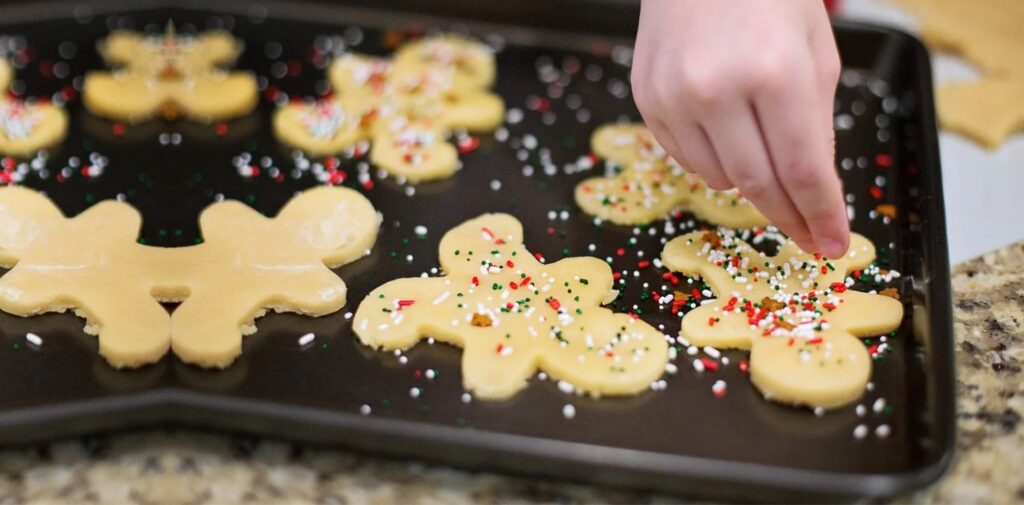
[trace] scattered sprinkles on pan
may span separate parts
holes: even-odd
[[[561,58],[544,55],[535,60],[537,90],[517,102],[510,101],[504,124],[493,133],[493,140],[513,150],[520,164],[518,171],[493,175],[480,189],[503,196],[518,185],[509,182],[514,176],[534,181],[539,191],[545,178],[579,177],[597,170],[615,170],[588,151],[579,139],[563,139],[547,135],[542,127],[569,120],[586,132],[600,115],[598,97],[579,92],[578,85],[583,82],[599,86],[603,99],[629,100],[629,84],[606,69],[607,65],[628,66],[632,55],[627,47],[597,47],[590,51],[600,59],[571,55]],[[553,246],[542,254],[554,260],[567,255],[596,255],[612,266],[616,289],[636,296],[619,298],[612,307],[641,317],[654,313],[681,316],[705,303],[713,294],[703,280],[667,271],[658,258],[658,244],[704,225],[677,209],[655,224],[627,228],[630,239],[611,232],[608,240],[580,245]],[[846,197],[850,216],[890,227],[903,218],[893,200],[899,190],[889,185],[891,170],[909,169],[885,150],[900,114],[900,102],[882,80],[860,71],[845,71],[840,86],[868,92],[870,97],[837,103],[836,126],[838,136],[869,123],[876,131],[880,153],[841,155],[836,161],[841,171],[873,171],[870,187],[850,189]],[[369,142],[363,142],[332,156],[311,159],[298,150],[284,157],[254,146],[237,154],[232,167],[242,179],[264,178],[286,186],[291,182],[345,185],[370,193],[381,180],[392,179],[408,198],[417,198],[417,189],[406,180],[378,169],[368,160]],[[283,105],[292,99],[278,82],[301,71],[306,64],[323,70],[331,60],[362,44],[367,34],[354,26],[338,34],[318,36],[305,60],[287,52],[276,42],[254,49],[272,62],[269,73],[258,80],[265,99]],[[734,353],[707,346],[696,346],[676,335],[668,352],[673,360],[687,357],[693,364],[667,362],[664,378],[651,383],[651,390],[661,390],[674,380],[711,380],[703,386],[709,395],[725,398],[730,392],[724,373],[731,366],[745,373],[749,364]],[[44,151],[28,159],[3,158],[0,183],[15,184],[31,179],[63,181],[101,177],[110,160],[85,146],[86,154],[55,160]],[[68,63],[79,50],[72,43],[64,43],[55,61],[39,62],[39,73],[68,81],[49,100],[60,105],[76,98],[82,82],[69,74]],[[893,406],[874,401],[854,407],[859,419],[850,429],[851,438],[892,437],[892,424],[866,417],[891,415]],[[892,283],[899,281],[898,273],[885,263],[895,244],[886,244],[877,263],[852,276],[852,281],[880,294],[892,294]],[[563,238],[580,210],[574,207],[547,207],[541,211],[551,223],[547,230],[552,240]],[[771,226],[736,231],[738,237],[771,251],[782,238]],[[445,232],[410,221],[395,224],[395,233],[404,233],[410,243],[439,237]],[[428,369],[414,370],[409,395],[420,401],[429,396]],[[0,38],[0,46],[13,48],[14,63],[29,64],[24,37]],[[873,358],[882,359],[891,354],[893,334],[865,342]],[[478,149],[482,138],[454,129],[454,142],[461,154]],[[336,110],[324,110],[313,127],[329,130],[345,119]],[[389,408],[390,400],[371,401],[355,409],[364,416]],[[420,263],[417,254],[399,249],[387,252],[395,261]],[[167,131],[156,138],[161,145],[174,146],[183,143],[181,135]],[[561,412],[567,421],[586,411],[580,405],[566,403]],[[541,371],[537,376],[565,394],[578,394],[572,387],[562,387]],[[208,126],[219,136],[226,136],[233,127],[227,122]],[[13,122],[0,121],[14,132],[32,122],[14,117]],[[132,126],[114,122],[111,129],[115,137],[122,137]],[[673,334],[677,328],[672,323],[655,325],[662,333]],[[615,226],[596,217],[591,222],[595,230]],[[397,350],[391,358],[400,363],[409,363],[406,353]],[[407,36],[402,32],[389,32],[395,46]],[[577,153],[570,159],[560,158],[558,151],[568,149]],[[505,43],[497,37],[486,39],[497,50]],[[297,334],[295,343],[312,347],[314,342],[302,343],[309,336]],[[330,88],[321,83],[315,91],[326,97]],[[461,393],[460,402],[470,405],[474,397]],[[441,271],[435,267],[424,270],[423,275],[439,275]],[[737,298],[736,307],[745,309],[746,301]],[[23,342],[36,345],[27,334]],[[876,111],[872,96],[881,106]],[[816,302],[827,303],[828,295]]]

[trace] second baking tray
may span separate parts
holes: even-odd
[[[90,116],[75,99],[68,105],[72,127],[65,145],[50,153],[53,164],[99,152],[109,163],[100,178],[31,176],[25,184],[44,189],[68,212],[77,213],[95,201],[121,195],[144,213],[143,240],[156,245],[183,245],[195,240],[197,212],[220,196],[241,200],[266,213],[274,213],[295,191],[318,183],[287,148],[277,145],[269,128],[273,97],[314,95],[324,90],[322,62],[342,47],[384,56],[398,40],[436,29],[466,31],[499,46],[497,91],[509,105],[509,118],[498,134],[481,136],[479,149],[461,156],[465,167],[449,180],[410,187],[370,172],[372,185],[359,181],[360,160],[341,160],[350,185],[363,191],[384,216],[381,238],[370,256],[338,270],[349,286],[349,305],[339,313],[319,319],[273,314],[258,321],[259,332],[245,340],[241,359],[225,371],[204,371],[170,358],[137,371],[114,371],[97,356],[95,339],[81,333],[82,322],[69,314],[23,319],[0,314],[0,370],[0,438],[8,444],[103,430],[177,423],[329,443],[468,467],[714,496],[753,499],[843,499],[890,495],[916,488],[939,477],[949,459],[953,437],[952,339],[944,221],[928,60],[922,46],[908,35],[877,27],[839,23],[836,32],[845,67],[837,99],[837,160],[849,197],[854,229],[878,244],[881,265],[904,273],[897,285],[906,304],[907,321],[875,362],[871,389],[857,405],[820,416],[764,401],[736,365],[699,375],[682,352],[678,374],[665,377],[667,388],[630,398],[596,400],[564,394],[553,383],[534,379],[522,393],[502,402],[463,401],[458,348],[422,343],[401,356],[368,350],[355,341],[347,316],[367,292],[389,279],[418,275],[436,266],[438,240],[450,227],[484,212],[507,211],[524,222],[526,246],[552,260],[567,254],[606,257],[628,280],[615,308],[642,311],[645,321],[677,334],[680,319],[660,310],[646,294],[663,284],[661,269],[637,269],[639,260],[656,258],[668,233],[661,222],[647,228],[596,226],[572,204],[572,187],[590,173],[565,169],[589,153],[589,135],[606,122],[639,119],[629,93],[629,35],[635,25],[635,4],[617,2],[477,3],[431,2],[432,18],[414,3],[330,5],[288,3],[226,4],[197,7],[120,3],[61,5],[6,17],[3,33],[23,36],[29,60],[18,75],[28,96],[61,91],[86,70],[102,68],[94,43],[117,27],[159,32],[170,18],[181,32],[227,27],[247,44],[237,66],[265,78],[264,99],[253,115],[221,125],[151,123],[114,136],[111,122]],[[71,68],[63,79],[46,71],[45,61],[62,61]],[[28,330],[46,337],[38,350],[21,344]],[[717,399],[710,387],[718,379],[728,382],[728,396]],[[240,160],[263,167],[257,177],[238,171]],[[314,346],[298,346],[299,335],[316,333]],[[883,203],[897,209],[895,220],[878,213]],[[567,79],[559,95],[546,80]],[[574,405],[575,418],[562,416],[565,404]],[[869,431],[863,440],[853,435],[861,424]],[[727,352],[735,365],[745,354]],[[673,217],[680,227],[690,216]]]

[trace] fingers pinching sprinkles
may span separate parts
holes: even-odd
[[[87,74],[83,87],[83,102],[92,113],[113,119],[134,122],[144,121],[158,116],[170,120],[183,116],[202,122],[233,118],[249,113],[258,103],[258,89],[255,76],[249,72],[229,72],[219,68],[222,64],[234,61],[241,50],[241,43],[227,32],[212,31],[194,35],[178,35],[170,24],[163,36],[150,36],[118,30],[101,42],[99,49],[107,63],[122,67],[113,71],[95,71]]]
[[[459,168],[458,149],[444,140],[455,130],[477,132],[494,130],[501,122],[504,114],[504,104],[501,98],[489,91],[495,76],[494,54],[487,45],[449,34],[423,39],[403,46],[389,59],[347,53],[333,62],[328,72],[333,91],[333,97],[313,102],[288,104],[278,109],[273,126],[278,139],[316,156],[336,154],[351,149],[364,151],[370,148],[370,158],[376,165],[392,174],[414,182],[449,177]]]
[[[204,242],[195,246],[170,248],[146,246],[136,242],[142,221],[137,211],[126,203],[102,201],[74,218],[66,218],[48,198],[32,190],[19,187],[0,188],[0,263],[12,269],[0,278],[0,310],[22,317],[71,309],[86,320],[85,332],[98,336],[100,354],[114,367],[136,367],[160,360],[170,347],[182,361],[206,367],[227,367],[241,352],[242,337],[255,331],[255,320],[268,310],[294,312],[315,317],[338,311],[346,302],[346,284],[328,268],[348,263],[365,255],[376,240],[380,220],[372,205],[356,191],[337,187],[313,188],[294,197],[274,218],[266,218],[238,201],[213,203],[199,216]],[[183,301],[171,316],[158,302]]]
[[[717,225],[740,228],[768,225],[768,220],[734,190],[718,191],[709,188],[698,176],[688,173],[661,148],[648,128],[641,124],[609,124],[598,128],[591,137],[591,147],[594,153],[614,164],[606,175],[586,179],[575,187],[575,200],[582,210],[590,215],[622,225],[643,224],[662,219],[677,207],[683,207],[702,219]]]
[[[851,290],[855,278],[876,259],[874,245],[861,235],[852,234],[850,247],[843,257],[833,260],[805,253],[789,240],[783,244],[776,256],[767,256],[737,237],[734,231],[722,228],[716,231],[693,232],[669,241],[662,253],[662,262],[672,271],[702,277],[718,298],[686,313],[682,322],[681,335],[694,345],[718,348],[750,349],[749,370],[752,382],[766,398],[781,403],[828,409],[840,407],[855,401],[862,395],[872,371],[871,355],[857,337],[874,337],[896,330],[903,318],[903,305],[895,297]]]
[[[7,92],[13,77],[13,72],[9,60],[0,58],[0,122],[0,154],[11,156],[24,156],[31,155],[43,148],[51,146],[64,138],[67,130],[67,114],[62,108],[44,101],[28,101],[14,97]]]
[[[522,224],[507,214],[485,214],[451,229],[440,242],[440,262],[445,275],[438,277],[397,279],[378,287],[361,302],[353,321],[356,334],[364,345],[384,350],[407,349],[422,339],[432,338],[463,348],[462,369],[464,387],[479,398],[504,399],[520,391],[538,370],[573,385],[574,389],[594,395],[626,395],[642,392],[661,376],[668,360],[668,346],[665,335],[638,318],[600,307],[616,298],[610,266],[597,258],[583,257],[569,258],[543,265],[523,245]]]

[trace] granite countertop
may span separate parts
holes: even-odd
[[[62,442],[34,449],[0,451],[0,503],[121,503],[144,504],[175,503],[201,504],[248,503],[356,503],[379,502],[422,503],[509,502],[672,502],[680,498],[467,472],[361,455],[343,450],[315,448],[281,442],[195,432],[149,432]],[[953,281],[959,400],[957,452],[950,471],[936,486],[900,501],[954,503],[1006,503],[1024,500],[1024,483],[1018,471],[1024,459],[1024,382],[1020,379],[1024,360],[1024,243],[1019,243],[956,266]]]

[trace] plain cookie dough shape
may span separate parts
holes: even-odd
[[[768,220],[734,190],[718,191],[709,188],[698,176],[688,173],[666,154],[647,127],[641,124],[609,124],[598,128],[591,137],[591,146],[595,155],[615,162],[621,169],[619,173],[585,179],[575,187],[575,201],[585,213],[622,225],[645,224],[666,217],[674,208],[682,206],[700,218],[713,224],[736,228],[746,228],[769,225]]]
[[[0,154],[10,156],[30,156],[41,149],[60,142],[66,134],[68,121],[66,113],[63,109],[48,102],[36,100],[31,102],[11,97],[7,92],[13,77],[13,70],[8,60],[0,58]]]
[[[0,188],[0,262],[12,269],[0,278],[0,310],[23,317],[45,313],[69,310],[86,319],[85,332],[99,337],[99,353],[114,367],[135,367],[156,361],[166,353],[170,344],[170,316],[154,297],[152,291],[155,285],[173,281],[173,277],[156,267],[162,256],[159,249],[138,244],[136,240],[141,226],[141,218],[136,210],[127,204],[111,201],[100,202],[74,218],[65,218],[57,207],[42,194],[17,186]]]
[[[876,256],[870,240],[852,233],[850,249],[842,258],[832,261],[802,252],[792,241],[783,245],[776,256],[769,257],[759,253],[729,230],[693,232],[670,241],[663,250],[662,261],[669,270],[702,277],[718,298],[687,313],[683,318],[681,335],[697,346],[751,349],[749,368],[752,382],[766,398],[782,403],[831,409],[849,404],[861,396],[870,377],[872,366],[870,355],[857,337],[873,337],[896,330],[904,317],[902,303],[889,297],[848,290],[847,273],[870,265]]]
[[[1007,137],[1024,129],[1024,38],[1019,34],[1024,22],[1024,3],[1017,0],[987,0],[981,3],[957,0],[892,0],[913,13],[921,22],[921,36],[931,47],[957,54],[978,67],[982,74],[977,81],[953,82],[939,85],[936,94],[938,114],[942,127],[962,134],[991,149],[998,147]]]
[[[375,289],[361,303],[354,318],[354,329],[362,344],[384,350],[407,349],[428,336],[463,348],[462,369],[464,387],[480,398],[505,399],[522,389],[538,369],[557,379],[571,383],[578,390],[597,395],[624,395],[642,392],[661,375],[668,360],[666,336],[639,319],[600,307],[616,298],[610,267],[598,258],[583,257],[564,259],[548,265],[540,264],[523,244],[522,225],[514,217],[504,214],[485,214],[451,229],[440,241],[440,263],[446,275],[441,277],[397,279]]]
[[[275,218],[267,218],[239,201],[225,201],[210,206],[199,216],[204,242],[188,248],[188,254],[180,257],[178,265],[184,282],[174,289],[183,293],[184,300],[172,315],[172,350],[183,361],[205,367],[227,367],[241,352],[242,336],[256,332],[254,321],[267,311],[290,312],[316,317],[335,312],[346,304],[346,284],[329,269],[355,260],[367,254],[375,241],[380,220],[371,203],[357,192],[348,188],[318,187],[300,194],[287,203]]]
[[[141,222],[138,213],[127,204],[105,200],[73,218],[65,218],[45,196],[22,187],[0,188],[0,262],[13,268],[0,279],[0,310],[22,316],[72,309],[87,320],[86,331],[99,337],[100,353],[114,367],[136,367],[159,360],[170,347],[183,361],[205,367],[227,367],[241,352],[242,335],[255,331],[254,321],[269,309],[318,316],[339,310],[346,302],[346,284],[329,269],[356,260],[367,253],[375,241],[380,220],[372,205],[356,191],[339,187],[320,187],[298,194],[273,218],[266,218],[238,201],[215,202],[199,216],[205,242],[194,246],[174,248],[143,246],[136,241]],[[157,302],[182,301],[171,315]]]
[[[456,129],[478,132],[491,131],[501,123],[504,113],[504,102],[489,90],[495,75],[494,54],[486,45],[457,36],[443,35],[409,43],[398,50],[393,60],[349,53],[336,59],[328,70],[334,96],[317,102],[291,103],[279,108],[274,118],[274,130],[279,140],[316,156],[328,156],[352,149],[362,141],[372,144],[371,161],[387,172],[413,182],[446,178],[458,169],[458,151],[445,139]]]
[[[86,77],[83,88],[83,102],[92,113],[115,120],[133,122],[141,122],[158,116],[170,120],[183,116],[203,123],[228,119],[246,114],[258,104],[258,90],[255,77],[250,72],[228,72],[219,67],[235,60],[241,50],[241,44],[227,32],[212,31],[193,36],[176,34],[170,24],[164,36],[146,36],[133,32],[115,31],[99,44],[99,50],[108,64],[119,67],[111,72],[90,72]]]

